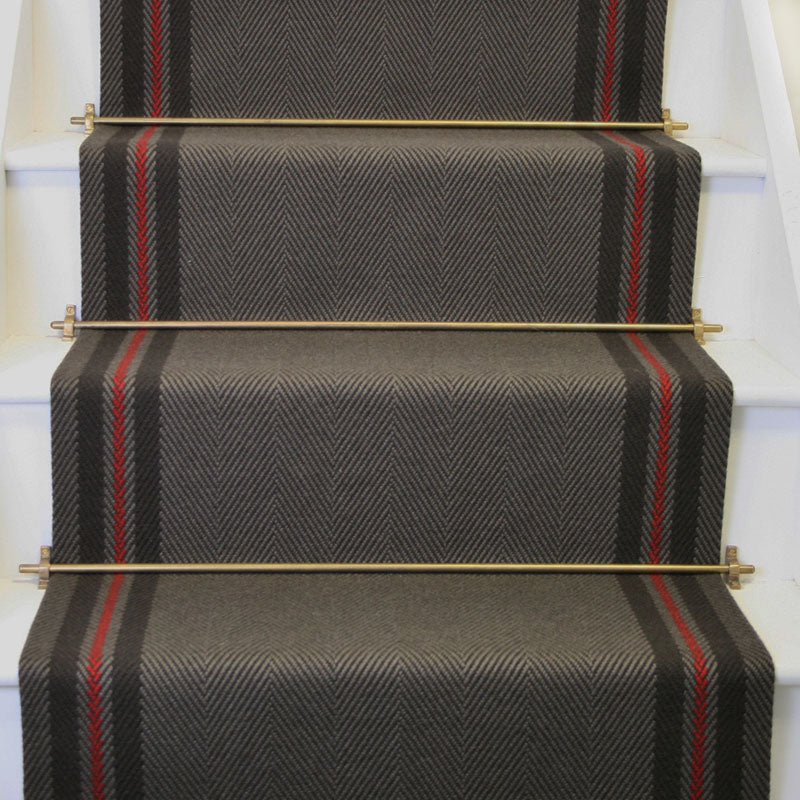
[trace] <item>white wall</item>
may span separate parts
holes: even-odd
[[[800,0],[769,0],[787,88],[792,109],[797,133],[800,141]]]

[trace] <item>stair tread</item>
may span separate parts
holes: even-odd
[[[800,639],[796,636],[800,626],[800,587],[793,581],[765,581],[743,578],[743,590],[731,594],[769,650],[774,660],[776,672],[776,684],[783,687],[800,686]],[[4,644],[0,651],[0,688],[15,688],[19,686],[18,665],[21,651],[44,594],[37,590],[34,580],[19,578],[0,578],[0,639]]]
[[[769,354],[767,350],[755,341],[708,341],[707,352],[726,372],[734,384],[734,404],[741,406],[775,406],[800,407],[800,377],[796,376]]]
[[[755,341],[711,341],[706,346],[707,351],[728,374],[734,384],[734,404],[738,406],[785,407],[800,407],[800,379],[783,366]],[[32,337],[28,336],[11,336],[0,342],[0,404],[50,403],[50,383],[53,373],[71,346],[55,336]]]
[[[0,342],[0,404],[50,403],[50,381],[54,372],[72,345],[55,336],[30,337],[22,336],[11,336]]]
[[[36,171],[77,171],[79,164],[79,149],[85,138],[83,133],[75,131],[55,131],[51,132],[34,132],[22,139],[7,146],[5,156],[5,170],[13,172]],[[725,177],[764,178],[767,172],[767,161],[765,157],[751,152],[721,138],[682,136],[677,139],[699,151],[702,157],[702,173],[704,177]]]

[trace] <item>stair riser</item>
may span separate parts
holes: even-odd
[[[551,0],[514,0],[488,10],[477,2],[442,3],[401,0],[342,5],[331,0],[264,2],[253,0],[221,13],[217,3],[200,0],[160,3],[152,14],[121,0],[106,0],[101,6],[103,112],[109,114],[172,116],[422,118],[659,119],[666,0],[612,3],[613,12],[593,0],[560,3],[555,11]]]
[[[304,129],[169,129],[107,126],[95,132],[81,148],[82,204],[83,312],[89,318],[351,319],[514,320],[681,322],[689,315],[700,170],[698,153],[661,133],[605,133],[497,131]]]
[[[9,577],[15,575],[18,562],[31,558],[24,553],[34,553],[38,540],[49,541],[52,535],[52,513],[50,463],[50,404],[0,404],[0,449],[4,455],[0,462],[0,562],[0,574]]]
[[[9,261],[18,266],[9,274],[9,290],[15,301],[9,309],[8,329],[13,334],[39,336],[46,330],[51,320],[62,317],[65,303],[80,299],[79,191],[76,172],[11,172],[7,202]],[[702,183],[697,254],[697,276],[693,304],[703,308],[705,319],[725,324],[724,339],[746,339],[752,336],[751,314],[753,269],[758,217],[764,181],[759,178],[705,178]]]
[[[798,553],[795,532],[800,522],[796,499],[796,487],[800,478],[800,410],[792,408],[735,407],[734,411],[723,532],[724,540],[738,544],[746,561],[758,565],[757,580],[800,578],[796,560],[786,555]],[[0,527],[3,531],[0,574],[12,576],[20,562],[35,559],[39,544],[51,542],[50,435],[50,404],[16,405],[0,405],[0,440],[5,457],[0,464],[2,479],[0,483]]]

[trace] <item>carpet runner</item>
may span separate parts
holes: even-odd
[[[20,663],[26,798],[465,798],[767,800],[773,677],[770,657],[717,576],[510,575],[53,575]],[[689,334],[315,331],[137,331],[83,331],[52,379],[54,562],[305,561],[552,561],[706,563],[718,561],[732,397],[730,382]],[[689,322],[700,175],[699,155],[659,132],[164,127],[100,126],[81,148],[83,319],[365,319]],[[515,0],[511,2],[172,0],[101,0],[103,114],[498,119],[659,120],[666,0]]]

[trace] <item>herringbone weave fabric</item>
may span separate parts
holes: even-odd
[[[485,800],[623,800],[703,798],[710,800],[767,800],[772,674],[771,660],[718,577],[397,575],[171,576],[57,576],[53,578],[21,661],[28,800],[55,800],[83,796],[116,798],[359,799],[447,798]]]
[[[83,244],[83,317],[89,319],[351,319],[689,322],[700,180],[700,155],[661,133],[636,134],[556,132],[311,129],[174,129],[105,127],[87,139],[81,153]]]
[[[730,382],[688,334],[639,336],[621,334],[426,332],[200,331],[133,333],[83,331],[53,380],[53,459],[74,468],[54,471],[54,559],[61,561],[633,561],[714,562],[718,557],[731,398]]]
[[[666,0],[313,0],[101,0],[102,110],[105,115],[276,117],[659,120]]]

